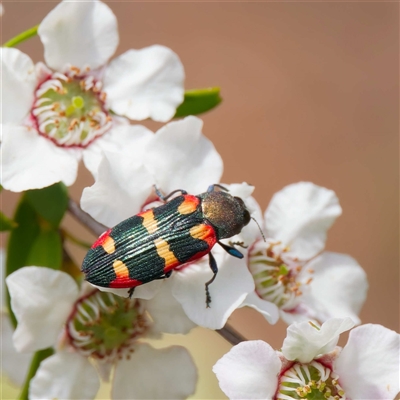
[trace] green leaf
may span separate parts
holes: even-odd
[[[31,362],[25,382],[19,397],[19,400],[29,400],[29,388],[31,379],[34,377],[42,361],[54,354],[54,351],[51,347],[46,349],[37,351],[33,356]]]
[[[25,200],[25,196],[22,196],[21,200],[18,206],[13,220],[19,225],[11,231],[8,242],[7,251],[6,272],[7,276],[21,267],[27,265],[26,263],[28,259],[29,253],[36,239],[40,232],[40,227],[36,213],[32,206]]]
[[[189,90],[185,92],[184,99],[183,103],[177,108],[174,118],[182,117],[190,115],[196,115],[210,110],[218,105],[222,100],[220,96],[220,87],[213,87],[215,88],[199,89]]]
[[[38,214],[42,217],[54,227],[58,227],[66,211],[68,204],[68,193],[64,183],[57,183],[53,185],[42,189],[26,191],[26,196],[30,203]]]
[[[21,198],[14,217],[17,227],[10,232],[7,248],[6,271],[7,276],[22,267],[32,265],[49,267],[50,268],[61,268],[62,258],[62,243],[61,236],[57,228],[53,228],[51,224],[45,220],[38,214],[25,193]],[[7,302],[12,323],[16,326],[16,320],[10,306],[10,298],[7,292]]]
[[[6,268],[6,276],[10,275],[10,274],[26,264],[27,257],[36,237],[40,233],[40,228],[37,222],[36,214],[31,205],[24,201],[24,197],[23,195],[17,209],[13,220],[19,225],[10,233],[7,247]],[[10,305],[10,297],[7,289],[7,294],[6,298],[10,319],[14,327],[16,327],[17,322]]]
[[[41,231],[37,237],[36,237],[30,250],[26,261],[26,265],[44,266],[55,269],[60,269],[62,262],[62,241],[59,232],[54,230],[47,231]]]
[[[0,213],[0,231],[2,232],[11,230],[17,226],[17,224],[12,220],[7,217],[1,212]]]

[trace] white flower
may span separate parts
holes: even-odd
[[[119,41],[116,17],[107,5],[97,0],[72,2],[64,0],[47,15],[39,26],[38,33],[44,47],[44,56],[47,66],[42,63],[35,65],[29,56],[14,48],[2,48],[2,125],[2,185],[8,190],[19,191],[44,187],[60,181],[70,186],[76,180],[78,163],[83,153],[86,166],[90,169],[91,160],[102,148],[115,147],[120,148],[141,134],[128,125],[129,121],[125,117],[136,120],[151,118],[158,121],[166,121],[172,118],[178,105],[183,101],[183,90],[184,71],[178,56],[166,47],[157,45],[138,50],[130,50],[112,60],[109,64],[105,65],[116,49]]]
[[[351,331],[346,345],[343,349],[336,346],[340,334],[355,325],[349,317],[344,319],[330,319],[319,328],[308,322],[295,323],[288,328],[281,352],[275,351],[264,341],[253,341],[243,342],[234,347],[216,363],[213,369],[217,376],[221,388],[230,399],[269,399],[273,400],[320,399],[337,400],[342,399],[361,400],[393,400],[400,390],[399,377],[399,356],[400,334],[379,325],[370,324],[359,326]]]
[[[6,282],[10,291],[12,308],[18,321],[18,325],[13,337],[14,343],[18,351],[29,352],[54,346],[57,350],[55,354],[42,362],[30,385],[29,399],[71,398],[88,399],[94,398],[99,388],[100,382],[98,374],[107,381],[112,368],[115,367],[112,391],[112,399],[141,399],[186,398],[194,392],[197,376],[196,369],[186,349],[176,346],[157,350],[142,342],[142,338],[158,336],[161,331],[187,333],[194,325],[185,315],[182,309],[172,297],[163,296],[163,308],[158,300],[130,300],[94,289],[88,285],[80,292],[74,280],[66,273],[43,267],[23,267],[7,277]],[[171,321],[164,316],[172,308],[175,318]],[[180,376],[179,382],[171,383],[175,376]],[[25,299],[29,292],[29,302]]]
[[[0,330],[1,356],[0,373],[8,377],[12,383],[18,386],[22,386],[26,377],[32,356],[32,354],[22,353],[17,352],[12,341],[12,336],[14,332],[14,329],[11,323],[9,315],[5,307],[6,302],[5,293],[5,278],[4,274],[5,268],[5,254],[2,248],[0,251],[0,267],[1,303],[2,307],[0,310]]]
[[[154,184],[165,194],[178,189],[183,189],[192,194],[204,193],[210,185],[219,182],[222,172],[222,160],[210,141],[201,134],[202,121],[195,117],[188,117],[183,120],[169,123],[154,134],[148,132],[149,140],[143,143],[142,157],[133,158],[128,152],[120,153],[105,151],[104,156],[99,163],[99,173],[93,186],[84,189],[81,201],[82,208],[98,221],[110,227],[142,211],[150,199],[154,199]],[[208,255],[198,261],[188,264],[175,271],[165,284],[171,287],[173,296],[179,301],[190,319],[199,325],[213,329],[222,328],[230,314],[242,303],[247,294],[254,290],[254,282],[243,260],[232,257],[218,245],[214,245],[212,252],[216,260],[219,271],[216,278],[209,288],[212,300],[211,308],[206,308],[204,284],[214,275],[210,269]],[[250,196],[254,188],[246,184],[226,186],[232,195],[242,197],[251,212],[255,203]],[[249,244],[254,241],[258,231],[257,225],[252,221],[242,231],[240,235],[229,239],[233,241],[244,241]],[[135,288],[134,297],[141,297],[140,292],[146,285]],[[246,255],[247,249],[239,250]],[[127,290],[123,289],[123,295],[126,296]],[[157,284],[151,286],[156,289]]]
[[[286,187],[274,195],[265,213],[266,242],[258,240],[250,250],[249,267],[255,280],[256,290],[247,297],[244,304],[252,307],[263,313],[266,306],[272,303],[278,308],[282,319],[289,323],[298,320],[314,319],[322,322],[334,317],[350,317],[359,324],[358,314],[365,300],[368,286],[365,272],[353,258],[347,255],[329,252],[322,252],[325,246],[327,231],[342,211],[334,191],[306,182],[301,182]]]

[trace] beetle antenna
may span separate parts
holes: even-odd
[[[253,217],[250,218],[253,219],[257,225],[263,238],[264,242],[266,242],[266,239],[264,234],[259,224],[255,218]]]

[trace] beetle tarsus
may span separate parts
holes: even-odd
[[[231,242],[230,240],[229,244],[231,247],[236,246],[238,246],[242,248],[247,249],[248,247],[248,245],[245,245],[243,241],[237,242]]]
[[[133,295],[135,288],[136,287],[133,287],[129,289],[128,292],[129,299],[131,299]]]
[[[209,293],[207,285],[206,287],[206,308],[211,308],[210,306],[211,300],[212,302],[211,297]]]

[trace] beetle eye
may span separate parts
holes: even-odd
[[[244,210],[243,219],[244,225],[247,225],[250,221],[251,218],[250,215],[249,211],[246,209]]]
[[[243,209],[243,224],[244,226],[248,224],[249,223],[251,218],[250,215],[249,211],[248,211],[244,202],[240,197],[236,197],[236,196],[234,197],[237,202]]]

